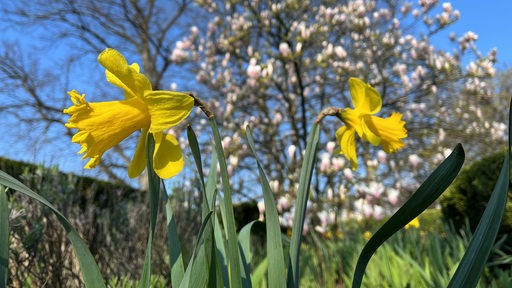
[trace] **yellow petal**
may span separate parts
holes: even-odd
[[[128,168],[128,175],[130,178],[134,178],[140,175],[144,170],[146,166],[146,141],[148,129],[143,129],[133,157]]]
[[[357,160],[355,140],[355,133],[354,129],[346,126],[342,126],[337,130],[336,135],[337,140],[340,144],[341,150],[341,154],[345,155],[345,156],[351,163],[353,168],[351,169],[356,170],[358,165]]]
[[[367,115],[368,116],[364,116],[362,122],[361,120],[361,125],[363,133],[364,134],[360,135],[361,137],[369,142],[373,145],[376,146],[380,144],[381,142],[381,138],[378,134],[377,136],[378,131],[377,130],[375,134],[369,127],[366,123],[368,122],[371,126],[373,124],[372,119],[379,118],[379,117]]]
[[[361,138],[363,134],[363,132],[361,124],[361,114],[356,110],[348,108],[346,108],[341,112],[340,117],[341,115],[341,119],[345,124],[345,125],[356,131]]]
[[[370,85],[357,78],[349,78],[349,84],[350,92],[352,100],[355,110],[362,114],[374,114],[381,110],[382,104],[382,100],[377,90]]]
[[[69,93],[75,105],[63,111],[71,115],[65,127],[78,129],[78,132],[73,136],[72,141],[81,145],[80,154],[84,153],[83,159],[88,158],[92,159],[84,166],[87,168],[94,168],[100,161],[102,155],[106,151],[119,143],[134,132],[142,128],[149,127],[150,122],[150,118],[144,102],[138,98],[132,98],[128,100],[104,102],[95,102],[89,103],[85,101],[83,93],[81,96],[74,90]]]
[[[175,137],[169,134],[159,133],[153,133],[155,141],[155,148],[153,158],[153,167],[156,173],[159,177],[163,179],[167,179],[172,177],[176,175],[183,169],[184,163],[180,147],[178,142]]]
[[[129,66],[123,55],[116,50],[107,47],[98,57],[98,61],[102,66],[106,68],[106,75],[107,81],[124,90],[126,99],[134,97],[142,97],[145,90],[152,90],[151,83],[143,74],[139,73],[139,66],[135,63]]]
[[[148,107],[149,113],[151,116],[151,126],[149,131],[152,133],[163,131],[178,124],[186,118],[190,113],[194,105],[194,101],[193,98],[186,94],[178,92],[166,91],[146,91],[144,96]]]
[[[405,122],[401,120],[402,114],[398,113],[394,113],[389,117],[383,118],[372,116],[365,118],[365,123],[368,129],[374,134],[381,139],[380,145],[381,144],[385,152],[392,153],[401,148],[405,146],[401,139],[406,138],[407,136],[407,131],[405,128]]]

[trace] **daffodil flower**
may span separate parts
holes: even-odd
[[[153,168],[159,177],[165,179],[175,176],[183,169],[184,164],[182,154],[177,139],[172,135],[164,132],[185,119],[190,113],[194,105],[194,98],[184,93],[168,91],[153,91],[151,83],[140,71],[138,64],[134,63],[129,66],[123,55],[114,49],[107,48],[98,57],[98,61],[106,70],[107,81],[124,90],[124,100],[103,102],[86,102],[84,94],[80,94],[75,90],[68,92],[74,105],[63,111],[71,116],[65,126],[79,130],[72,138],[72,142],[81,144],[81,149],[78,153],[83,155],[82,159],[90,158],[84,168],[93,168],[99,164],[102,156],[106,151],[113,147],[138,130],[142,130],[138,144],[128,169],[128,175],[132,178],[141,174],[146,165],[146,155],[145,150],[147,134],[152,133],[155,143],[153,158]]]
[[[355,138],[356,133],[362,138],[368,141],[374,146],[381,145],[386,153],[392,153],[405,146],[401,139],[407,137],[407,131],[405,128],[405,123],[402,119],[402,114],[394,112],[389,118],[381,118],[373,115],[380,111],[382,106],[382,100],[377,90],[371,86],[356,78],[349,78],[349,85],[351,97],[354,109],[348,108],[342,109],[338,116],[346,125],[338,129],[336,133],[337,140],[340,144],[340,153],[344,155],[352,164],[353,170],[357,170],[357,160]]]

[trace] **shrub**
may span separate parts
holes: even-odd
[[[470,166],[462,170],[460,174],[444,194],[440,197],[440,202],[444,219],[452,225],[457,230],[462,230],[467,224],[473,233],[476,228],[489,200],[500,172],[505,155],[505,151],[500,151],[484,158]],[[498,239],[506,237],[512,233],[512,215],[511,186],[509,182],[509,188],[508,199],[505,212],[497,238]],[[508,236],[505,240],[503,249],[508,252],[512,252],[512,238]]]

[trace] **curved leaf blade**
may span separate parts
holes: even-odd
[[[509,116],[508,147],[505,159],[499,176],[490,199],[466,251],[450,282],[448,287],[476,287],[490,254],[498,232],[505,209],[508,196],[508,191],[510,180],[510,161],[511,153],[510,149],[512,142],[512,131],[511,127],[512,119],[512,101],[509,110]]]
[[[105,287],[104,281],[96,262],[86,244],[65,216],[54,206],[43,197],[31,190],[16,179],[2,171],[0,171],[0,184],[7,186],[36,200],[50,209],[54,213],[58,220],[64,228],[72,244],[81,269],[83,280],[87,288],[88,287]]]
[[[464,151],[461,144],[457,144],[452,152],[431,174],[410,198],[404,204],[370,239],[363,249],[358,259],[354,273],[352,287],[360,287],[368,263],[376,250],[389,238],[431,205],[446,189],[450,185],[457,175],[461,168],[465,158]]]

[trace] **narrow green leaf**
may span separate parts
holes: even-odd
[[[204,194],[205,190],[205,184],[203,176],[204,175],[202,167],[202,163],[200,151],[199,146],[196,135],[191,126],[187,126],[187,136],[190,148],[195,161],[196,166],[198,173],[198,177],[200,181],[201,185],[201,190]]]
[[[285,287],[286,279],[282,276],[286,273],[285,266],[283,248],[281,237],[281,233],[278,212],[270,185],[258,159],[252,135],[251,128],[247,125],[246,131],[248,142],[256,160],[259,172],[260,180],[264,198],[265,210],[266,233],[267,239],[267,256],[269,261],[268,272],[268,285],[271,287]]]
[[[159,205],[159,198],[160,194],[161,180],[153,169],[153,155],[155,142],[151,133],[148,133],[147,137],[146,146],[147,169],[150,209],[150,227],[146,250],[145,259],[141,279],[139,283],[139,288],[150,288],[151,272],[151,265],[152,243],[154,235]]]
[[[217,249],[217,264],[220,269],[221,274],[223,283],[229,283],[229,274],[228,267],[226,262],[227,257],[226,248],[226,242],[222,232],[221,225],[217,217],[215,217],[214,229],[214,233],[215,241]],[[228,285],[222,285],[216,287],[223,287]]]
[[[469,245],[461,261],[450,282],[448,287],[476,287],[494,245],[496,238],[505,209],[508,196],[508,192],[510,180],[510,163],[512,139],[512,131],[511,127],[512,121],[512,101],[509,110],[509,125],[508,148],[500,174],[488,204],[473,235]]]
[[[255,269],[255,270],[251,278],[253,287],[266,287],[268,286],[265,280],[268,268],[268,258],[264,258]]]
[[[49,202],[45,198],[34,192],[17,180],[11,176],[0,170],[0,184],[9,187],[34,199],[46,206],[54,213],[58,220],[64,228],[72,244],[81,269],[83,281],[87,287],[105,287],[104,281],[96,262],[87,246],[78,233],[64,215]]]
[[[9,222],[9,216],[8,201],[5,187],[2,185],[0,185],[0,287],[6,287],[9,275],[8,263],[9,255],[9,237],[10,233]]]
[[[213,210],[216,204],[217,186],[218,177],[217,172],[217,165],[218,161],[217,154],[214,149],[211,154],[212,154],[211,159],[211,164],[209,170],[205,187],[206,199],[208,202],[208,207]]]
[[[212,231],[211,218],[213,214],[213,211],[210,211],[205,218],[205,220],[203,221],[199,232],[194,254],[198,255],[193,260],[192,268],[191,273],[191,277],[189,287],[193,288],[196,287],[206,287],[211,286],[207,284],[210,273],[211,262],[211,248],[213,240]]]
[[[222,202],[223,209],[220,210],[223,215],[223,222],[226,233],[227,245],[227,262],[229,269],[229,283],[231,288],[237,288],[242,287],[242,272],[240,266],[240,255],[238,245],[232,200],[232,194],[230,186],[226,163],[219,132],[215,119],[211,116],[210,120],[214,141],[215,150],[216,150],[220,168],[224,198]]]
[[[374,253],[386,240],[416,217],[433,203],[445,190],[450,185],[457,175],[461,168],[465,158],[463,149],[461,144],[458,144],[449,156],[440,165],[425,181],[418,189],[404,204],[372,237],[364,247],[359,257],[357,262],[353,280],[352,287],[360,287],[365,271],[367,265]]]
[[[168,252],[170,260],[171,277],[171,281],[172,287],[178,287],[182,281],[184,274],[184,267],[183,258],[181,250],[181,246],[180,241],[178,236],[177,225],[173,213],[171,204],[170,199],[167,199],[167,193],[163,185],[164,191],[163,196],[166,198],[165,203],[167,226],[167,233],[168,237],[167,244]]]
[[[262,223],[257,220],[254,220],[244,226],[240,231],[238,237],[239,245],[242,253],[245,260],[243,264],[246,274],[246,275],[250,275],[250,266],[252,261],[251,242],[251,232],[254,225],[255,224],[260,223]]]
[[[290,254],[287,279],[287,287],[299,287],[299,278],[300,280],[299,267],[300,245],[301,244],[306,211],[307,202],[309,195],[309,191],[316,158],[316,154],[319,138],[320,130],[317,124],[313,124],[312,128],[308,137],[303,163],[301,169],[299,185],[297,194],[294,219],[294,223],[292,229],[292,236],[290,246]]]

